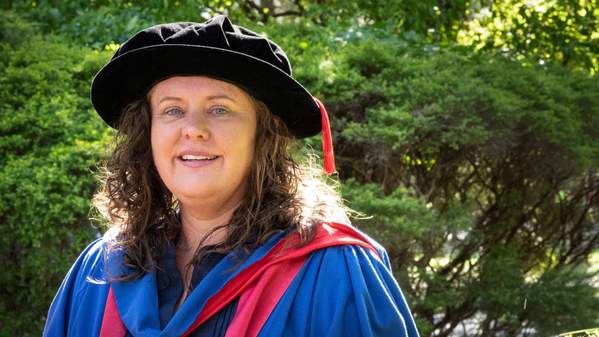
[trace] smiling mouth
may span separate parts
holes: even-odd
[[[213,160],[218,158],[220,156],[202,156],[188,155],[184,155],[179,157],[178,158],[184,161],[208,161]]]

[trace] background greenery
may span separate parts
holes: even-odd
[[[89,85],[93,76],[125,39],[146,26],[166,21],[201,21],[215,13],[227,13],[233,22],[251,27],[277,41],[292,58],[295,77],[326,103],[332,117],[336,156],[343,193],[352,207],[373,216],[356,223],[388,248],[396,275],[414,313],[422,336],[465,335],[474,336],[544,336],[599,326],[599,227],[598,223],[599,191],[599,42],[597,1],[580,0],[530,1],[455,0],[207,1],[16,1],[0,3],[0,285],[0,336],[39,336],[54,293],[75,257],[99,232],[91,226],[89,200],[97,187],[94,175],[99,160],[107,155],[112,133],[95,114],[89,102]],[[319,148],[319,137],[306,141],[306,145]]]

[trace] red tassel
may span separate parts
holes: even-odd
[[[329,175],[333,174],[336,170],[335,163],[333,148],[332,138],[330,124],[328,114],[325,107],[323,103],[315,97],[312,97],[319,108],[321,113],[322,123],[322,145],[324,160],[324,168],[325,172]]]

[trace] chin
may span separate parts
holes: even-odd
[[[195,185],[188,185],[186,186],[181,186],[173,190],[173,194],[179,199],[184,198],[192,199],[196,199],[207,198],[213,196],[218,192],[218,188],[204,185],[199,186]]]

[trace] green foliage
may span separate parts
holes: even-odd
[[[575,328],[583,328],[597,326],[597,312],[599,312],[599,301],[596,286],[586,280],[583,269],[565,269],[563,270],[550,270],[544,273],[538,281],[532,284],[528,284],[525,290],[528,301],[528,309],[525,316],[538,328],[539,335],[552,335],[556,333],[571,330]],[[546,317],[551,317],[550,321]]]
[[[407,296],[422,335],[448,336],[463,321],[474,318],[480,335],[516,335],[528,327],[544,336],[598,325],[599,310],[596,281],[588,269],[590,255],[599,244],[597,228],[599,147],[599,81],[592,74],[596,55],[593,21],[577,31],[581,19],[570,14],[565,23],[526,12],[518,17],[505,14],[529,9],[514,1],[511,7],[494,1],[490,21],[473,14],[484,10],[471,1],[402,1],[381,3],[366,1],[332,1],[324,5],[310,1],[261,2],[261,6],[247,7],[248,1],[79,1],[36,1],[12,1],[11,10],[33,22],[31,26],[9,12],[0,16],[0,210],[2,263],[0,317],[8,318],[0,335],[38,335],[51,298],[74,257],[96,233],[88,226],[89,199],[96,185],[91,172],[108,147],[108,130],[92,112],[87,94],[91,77],[111,55],[105,51],[140,29],[152,23],[182,20],[200,20],[203,15],[225,11],[235,21],[267,35],[279,43],[291,57],[295,77],[326,104],[332,118],[336,157],[344,194],[352,207],[373,217],[355,221],[388,249],[395,274]],[[516,18],[520,28],[538,34],[537,42],[523,42],[523,34],[506,39]],[[554,16],[571,12],[572,1],[557,1],[547,12]],[[568,62],[561,59],[566,40],[577,41]],[[306,146],[320,148],[319,136],[305,141]],[[581,1],[579,7],[592,14],[594,3]],[[478,28],[494,31],[492,44]],[[470,47],[457,46],[455,42],[474,44]],[[563,34],[553,34],[565,26]]]
[[[352,206],[368,214],[374,214],[373,221],[380,230],[375,230],[371,233],[384,242],[393,243],[403,241],[408,245],[422,239],[426,236],[439,233],[431,233],[430,231],[441,225],[431,226],[436,220],[435,213],[427,208],[423,201],[413,197],[407,190],[399,188],[387,196],[378,184],[360,184],[353,180],[344,181],[343,188],[344,196],[352,200]],[[419,219],[416,223],[411,219]]]
[[[599,301],[593,295],[597,290],[584,266],[589,255],[598,244],[596,218],[585,216],[597,208],[597,200],[588,198],[598,190],[599,138],[597,120],[599,113],[599,81],[580,73],[567,72],[557,67],[527,66],[495,56],[446,50],[425,52],[406,45],[365,41],[348,46],[334,56],[335,82],[324,91],[334,116],[336,156],[341,177],[349,184],[345,195],[357,209],[373,215],[373,220],[361,223],[389,246],[399,279],[413,286],[408,292],[423,328],[443,335],[454,329],[458,322],[484,314],[480,326],[481,336],[506,332],[514,335],[524,327],[532,327],[542,335],[597,324]],[[558,297],[557,284],[563,289],[559,293],[571,296],[567,303],[547,301],[542,292]],[[548,283],[554,273],[572,278],[570,283]],[[584,303],[585,315],[574,309],[564,310],[566,305]],[[550,316],[551,322],[538,318]]]
[[[492,250],[482,262],[480,270],[479,281],[475,283],[475,296],[481,309],[493,316],[500,317],[511,324],[517,324],[519,320],[518,315],[523,307],[525,299],[524,292],[524,269],[518,256],[519,251],[515,247],[503,246]]]
[[[469,29],[463,29],[458,40],[464,43],[473,44],[480,48],[487,50],[499,50],[503,53],[517,58],[521,60],[528,58],[540,63],[554,61],[573,68],[590,70],[593,74],[599,71],[599,28],[598,24],[599,6],[596,1],[576,0],[546,1],[531,1],[511,0],[494,2],[492,8],[486,7],[479,8],[476,18],[469,23]]]
[[[97,69],[100,59],[105,62],[106,56],[42,39],[33,35],[31,27],[9,15],[9,21],[2,20],[7,16],[2,14],[0,22],[4,22],[0,36],[18,36],[20,31],[31,34],[31,38],[16,40],[11,38],[1,41],[0,57],[3,61],[0,71],[0,221],[0,251],[2,271],[0,278],[0,316],[2,320],[1,336],[32,336],[39,335],[49,304],[66,271],[81,250],[98,233],[91,228],[88,218],[91,196],[97,185],[91,171],[97,164],[107,144],[107,130],[91,110],[87,90],[91,75],[90,69]]]
[[[7,47],[7,43],[10,46],[15,46],[19,44],[23,41],[26,41],[31,38],[34,33],[34,29],[30,24],[23,21],[16,15],[10,12],[1,11],[3,20],[0,23],[0,41],[6,43],[3,47]]]
[[[394,148],[402,148],[408,138],[412,141],[416,137],[427,143],[426,151],[446,146],[455,149],[471,146],[493,146],[493,153],[500,155],[515,143],[505,138],[528,134],[570,153],[583,169],[598,162],[596,112],[594,106],[599,98],[596,94],[597,82],[575,73],[565,73],[559,68],[527,67],[498,58],[481,55],[475,58],[465,57],[459,53],[443,52],[425,59],[410,58],[409,51],[387,45],[378,45],[374,42],[366,42],[358,47],[348,48],[343,60],[335,62],[337,68],[344,72],[344,61],[352,71],[348,76],[337,76],[343,88],[353,87],[363,96],[372,97],[372,103],[358,116],[351,115],[353,121],[344,126],[342,134],[353,141],[390,144]],[[339,111],[342,118],[353,112]],[[331,97],[337,97],[336,92],[331,92]],[[339,102],[345,107],[348,102]]]
[[[344,31],[362,40],[370,35],[389,36],[401,33],[407,40],[424,41],[442,46],[453,46],[456,42],[468,48],[481,49],[507,55],[522,62],[547,63],[556,62],[574,69],[582,69],[595,74],[599,69],[599,44],[598,25],[599,7],[596,1],[588,0],[532,1],[521,0],[499,1],[480,1],[470,0],[448,1],[430,0],[370,1],[337,0],[324,2],[303,0],[264,1],[226,0],[194,0],[168,1],[160,0],[130,1],[89,1],[85,0],[69,1],[44,0],[38,1],[15,0],[4,6],[21,14],[38,25],[45,32],[59,33],[96,48],[102,48],[109,43],[122,41],[140,29],[154,23],[172,21],[198,21],[217,13],[227,14],[236,22],[256,28],[273,23],[311,23],[338,32]]]
[[[203,21],[216,13],[226,12],[235,22],[250,23],[242,14],[239,1],[220,1],[216,0],[190,1],[166,1],[162,0],[130,1],[109,1],[105,0],[93,1],[84,0],[68,1],[44,0],[36,1],[14,0],[9,8],[27,20],[35,23],[39,31],[55,34],[59,34],[71,41],[98,49],[103,49],[111,43],[121,43],[143,28],[159,23],[181,21]]]

